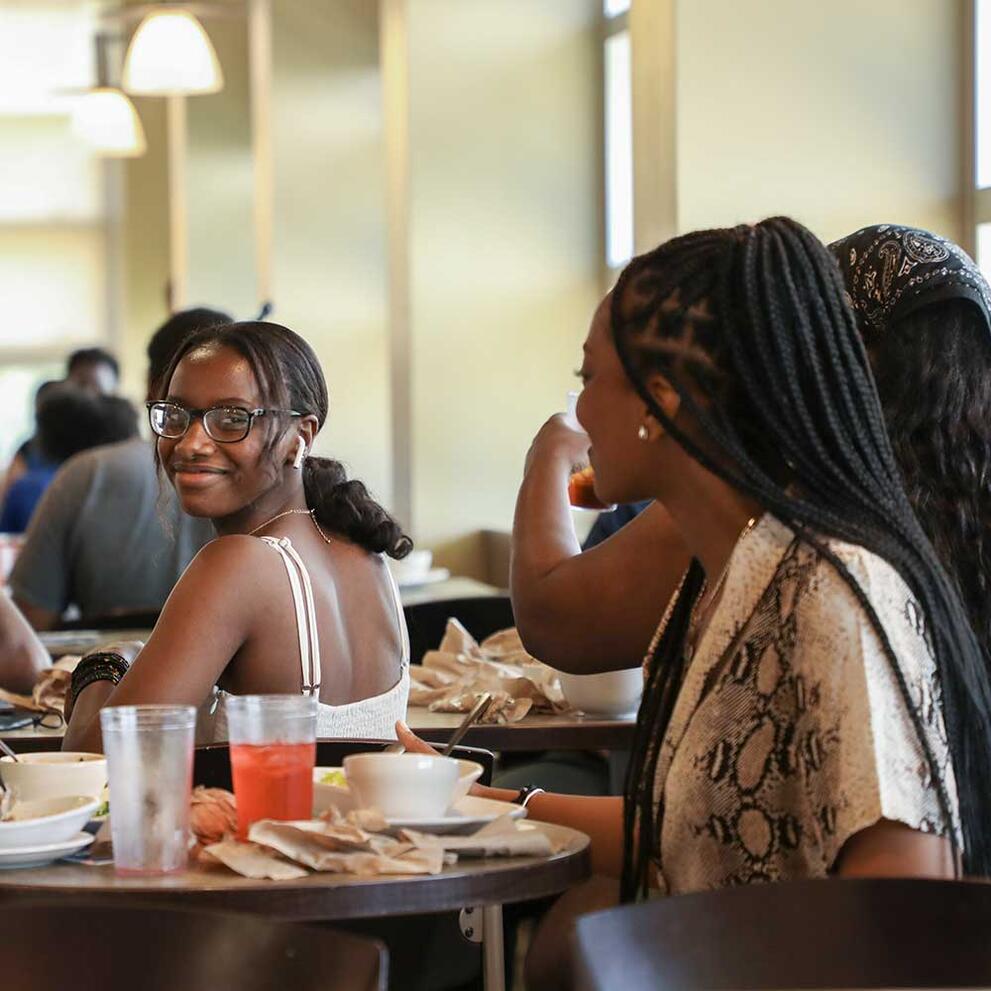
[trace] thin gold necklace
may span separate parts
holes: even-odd
[[[291,509],[280,513],[272,517],[256,527],[246,535],[254,535],[271,524],[278,520],[291,515],[312,515],[312,510],[306,509]]]
[[[693,639],[699,622],[700,605],[707,588],[707,582],[703,581],[699,594],[692,606],[686,637],[687,660],[692,658],[697,641]],[[752,517],[740,533],[715,585],[710,603],[714,601],[720,593],[725,582],[734,552],[744,538],[751,532],[758,522],[759,517]],[[649,667],[666,628],[674,605],[674,601],[662,618],[649,644],[644,660],[645,666]],[[684,582],[684,578],[676,594],[680,596]]]
[[[326,544],[332,544],[332,540],[323,530],[317,520],[313,509],[291,509],[276,515],[258,526],[246,535],[254,535],[272,523],[280,519],[290,515],[309,515],[314,526],[319,534]]]

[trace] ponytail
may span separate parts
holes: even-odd
[[[344,466],[338,461],[310,456],[303,463],[303,485],[307,504],[322,528],[342,535],[355,544],[373,553],[383,553],[395,559],[401,559],[407,556],[413,548],[412,540],[389,513],[372,498],[364,484],[357,480],[348,480]]]

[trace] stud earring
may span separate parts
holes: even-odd
[[[647,441],[649,438],[649,431],[645,424],[641,424],[638,430],[637,437],[642,441]]]
[[[298,441],[297,449],[293,463],[293,468],[296,470],[301,470],[306,454],[306,445],[304,440],[301,436]]]

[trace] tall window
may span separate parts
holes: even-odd
[[[974,34],[975,40],[974,65],[975,71],[974,118],[974,170],[976,185],[974,200],[974,217],[976,225],[976,259],[987,277],[991,278],[991,0],[974,0],[975,17]]]
[[[604,95],[605,258],[607,267],[611,272],[622,267],[632,256],[634,247],[633,212],[633,153],[631,47],[628,14],[631,0],[603,0],[604,30],[603,46]]]
[[[97,27],[95,10],[82,0],[35,0],[27,4],[0,7],[0,384],[0,472],[16,448],[32,431],[34,389],[46,378],[61,377],[66,354],[76,346],[108,342],[106,226],[102,164],[71,131],[72,102],[61,91],[93,84],[93,38]]]

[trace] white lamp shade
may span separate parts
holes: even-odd
[[[214,47],[199,21],[189,12],[182,10],[164,10],[148,14],[139,25],[128,47],[123,70],[123,89],[132,94],[162,96],[214,93],[223,89],[223,75]]]
[[[124,93],[114,88],[96,88],[81,97],[75,107],[73,115],[73,131],[102,155],[109,157],[139,157],[145,153],[147,146],[142,124],[134,106]]]

